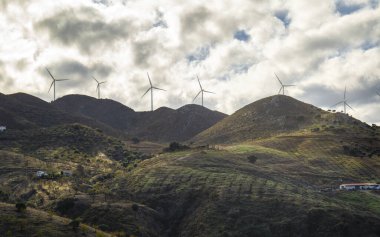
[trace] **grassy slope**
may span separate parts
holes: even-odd
[[[380,235],[380,192],[342,192],[336,191],[320,192],[327,188],[337,188],[341,182],[372,182],[379,181],[380,173],[380,155],[360,157],[351,156],[344,151],[343,145],[356,146],[367,153],[375,147],[379,147],[379,138],[376,131],[363,131],[362,128],[352,127],[342,134],[341,128],[323,130],[319,132],[311,132],[307,129],[288,134],[232,145],[219,147],[223,150],[189,151],[167,154],[143,162],[129,175],[119,178],[119,195],[134,193],[133,198],[163,213],[169,236],[296,236],[334,236],[359,236]],[[253,165],[247,158],[251,154],[259,158]]]
[[[2,203],[0,203],[0,230],[1,236],[8,237],[25,237],[29,236],[42,237],[59,237],[74,236],[72,237],[81,236],[98,237],[102,236],[107,237],[111,235],[84,224],[81,224],[78,230],[74,231],[69,224],[71,220],[41,211],[35,209],[29,208],[23,213],[18,213],[13,205]]]

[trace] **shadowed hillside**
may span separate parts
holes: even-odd
[[[137,137],[146,140],[167,142],[172,141],[184,141],[189,139],[195,135],[213,125],[227,116],[217,111],[212,111],[204,107],[197,105],[186,105],[176,110],[164,107],[159,108],[151,112],[136,112],[129,108],[115,101],[106,99],[96,99],[91,97],[80,95],[68,95],[56,100],[53,104],[58,108],[63,110],[69,113],[88,117],[102,122],[114,128],[122,131],[130,137]]]
[[[0,117],[1,125],[5,125],[9,129],[27,129],[41,127],[48,127],[56,125],[75,123],[81,123],[96,128],[98,128],[109,134],[118,135],[117,131],[105,124],[91,119],[66,113],[52,105],[36,97],[22,93],[17,93],[8,95],[0,94]]]

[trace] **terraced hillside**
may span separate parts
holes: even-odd
[[[119,177],[115,188],[120,196],[128,194],[130,198],[161,212],[166,231],[162,236],[376,236],[380,235],[380,193],[375,191],[346,192],[336,190],[342,182],[380,182],[380,158],[378,153],[370,156],[354,156],[342,147],[356,142],[361,146],[380,147],[378,129],[375,137],[362,136],[341,138],[327,131],[316,134],[305,131],[236,145],[216,146],[216,150],[194,150],[161,155],[143,162],[129,174],[124,177]]]
[[[13,205],[0,203],[0,230],[1,236],[8,237],[19,236],[64,237],[69,236],[76,237],[83,236],[96,237],[100,236],[105,237],[111,237],[111,235],[84,224],[80,224],[77,229],[73,229],[70,224],[72,220],[53,215],[53,214],[30,208],[20,214]]]
[[[339,184],[350,182],[380,182],[380,127],[371,127],[347,115],[340,113],[329,113],[287,97],[281,96],[264,99],[265,106],[257,105],[241,114],[244,118],[234,117],[234,121],[245,121],[248,128],[237,134],[229,132],[220,137],[210,135],[195,142],[192,148],[175,152],[158,152],[162,146],[145,142],[139,144],[125,143],[88,127],[76,124],[24,131],[7,131],[0,135],[0,201],[11,203],[22,201],[33,207],[72,219],[81,218],[83,222],[108,232],[117,232],[119,236],[242,236],[380,236],[380,191],[363,191],[347,192],[337,190]],[[44,179],[35,178],[35,172],[42,169],[56,175],[60,170],[73,170],[73,176],[54,176]],[[250,120],[257,109],[263,107],[268,113],[269,119]],[[287,110],[277,111],[278,105],[272,108],[268,105],[285,102],[290,103]],[[127,148],[156,152],[152,158],[137,152],[131,152]],[[300,109],[300,113],[286,117],[291,108]],[[260,121],[269,129],[259,134]],[[207,146],[197,146],[206,142],[213,145]],[[304,119],[297,124],[300,115]]]

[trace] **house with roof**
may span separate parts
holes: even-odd
[[[341,184],[339,187],[340,190],[380,190],[380,184],[372,183],[349,183],[347,184]]]

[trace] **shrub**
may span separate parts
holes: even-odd
[[[137,144],[140,143],[140,140],[136,137],[132,138],[131,140],[133,144]]]
[[[24,203],[18,202],[20,203],[16,203],[15,206],[17,210],[17,212],[24,212],[25,211],[27,207],[25,203]]]
[[[256,162],[258,158],[254,155],[249,155],[247,158],[250,163],[255,163]]]
[[[191,147],[189,147],[185,145],[183,145],[177,142],[171,142],[169,145],[169,147],[165,148],[164,149],[165,152],[171,152],[185,150],[189,149]]]
[[[137,212],[139,210],[139,206],[137,204],[133,204],[132,206],[132,210],[135,212]]]

